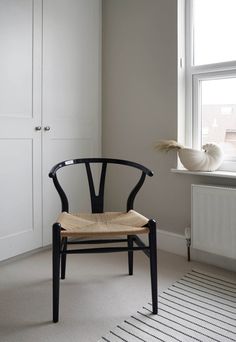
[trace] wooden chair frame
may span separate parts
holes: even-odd
[[[149,244],[147,247],[137,235],[127,235],[127,238],[82,240],[71,241],[66,237],[61,237],[61,226],[59,222],[54,223],[52,231],[53,235],[53,322],[58,322],[59,318],[59,298],[60,276],[61,274],[61,279],[65,279],[66,265],[66,258],[67,254],[105,253],[118,252],[128,252],[128,263],[129,275],[133,275],[133,251],[143,251],[150,260],[151,287],[152,297],[152,310],[153,314],[157,314],[157,257],[156,234],[156,221],[151,218],[145,226],[148,227]],[[145,181],[146,175],[153,176],[153,172],[142,165],[137,163],[125,160],[106,158],[83,158],[64,161],[55,165],[49,173],[49,177],[52,178],[53,182],[61,200],[61,212],[69,212],[69,203],[65,193],[57,178],[57,171],[63,167],[79,164],[84,164],[86,169],[90,193],[92,213],[103,213],[104,203],[104,193],[106,172],[108,164],[118,164],[136,168],[141,171],[141,176],[128,197],[126,209],[129,210],[133,209],[135,197]],[[67,249],[68,244],[100,244],[115,243],[126,242],[128,247],[110,247],[74,249]],[[98,196],[95,193],[95,189],[90,164],[97,163],[102,164]]]

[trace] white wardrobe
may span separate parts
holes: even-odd
[[[61,160],[100,155],[101,133],[101,0],[0,0],[0,200],[0,260],[8,258],[49,244],[51,240],[51,225],[60,209],[60,203],[48,173],[53,165]],[[73,189],[77,175],[69,171],[64,180],[67,187],[72,189],[72,198],[78,198],[81,211],[89,208],[89,202],[84,195],[85,183],[79,190]]]

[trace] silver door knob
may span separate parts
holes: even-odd
[[[46,131],[50,131],[51,127],[50,129],[50,126],[45,126],[44,129]]]
[[[35,129],[37,131],[39,131],[43,128],[40,126],[36,126]]]

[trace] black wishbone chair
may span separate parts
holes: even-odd
[[[147,218],[133,210],[134,199],[144,182],[146,175],[153,176],[153,172],[142,165],[129,161],[125,160],[101,158],[87,158],[63,161],[54,166],[48,176],[53,179],[54,184],[61,200],[62,209],[57,222],[53,224],[53,322],[58,322],[59,318],[59,299],[60,267],[61,269],[61,279],[65,279],[66,261],[67,254],[103,253],[118,252],[128,252],[128,261],[129,275],[133,275],[133,251],[143,251],[150,260],[151,286],[152,298],[152,310],[153,314],[157,314],[157,258],[156,235],[156,224],[155,220]],[[127,212],[121,212],[104,213],[104,192],[106,171],[108,164],[118,164],[138,169],[142,172],[140,178],[128,197],[127,204]],[[69,205],[67,197],[58,180],[57,175],[57,171],[64,167],[72,166],[77,164],[84,164],[87,174],[91,200],[92,213],[73,214],[69,213]],[[124,242],[128,244],[123,247],[112,247],[72,249],[67,249],[68,244],[104,244],[109,243]],[[96,194],[90,164],[101,164],[101,172],[99,190],[98,196]],[[138,234],[148,234],[149,240],[149,244],[147,247],[138,236]],[[89,240],[80,239],[84,237],[89,238]],[[119,238],[123,234],[125,238]],[[111,239],[106,238],[111,237]]]

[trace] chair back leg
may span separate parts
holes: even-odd
[[[60,276],[60,229],[61,229],[59,224],[55,223],[53,226],[53,258],[52,262],[53,266],[53,321],[54,323],[58,322],[59,318],[59,296]]]
[[[128,265],[129,275],[133,275],[133,251],[129,251],[128,254]],[[133,248],[133,237],[132,235],[128,235],[127,237],[128,241],[128,248]]]
[[[158,309],[157,288],[157,255],[156,234],[156,223],[154,220],[150,220],[149,223],[149,230],[150,228],[149,237],[150,258],[150,264],[151,282],[152,302],[152,310],[153,314],[157,314]]]

